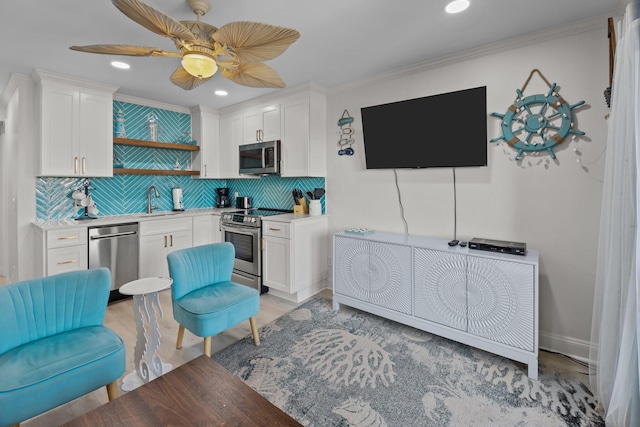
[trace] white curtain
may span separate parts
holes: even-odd
[[[637,17],[638,0],[627,6],[625,16],[617,25],[617,44],[610,117],[608,121],[607,154],[602,204],[590,356],[591,363],[590,382],[593,390],[606,411],[606,423],[608,427],[627,426],[640,427],[640,361],[638,356],[640,351],[640,235],[638,209],[640,198],[640,90],[639,79],[640,57],[640,21]]]

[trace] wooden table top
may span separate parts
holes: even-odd
[[[131,427],[148,426],[302,426],[297,421],[282,411],[210,358],[203,355],[142,386],[119,397],[63,425],[66,426],[127,426]]]

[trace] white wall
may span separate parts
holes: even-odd
[[[487,112],[505,113],[532,70],[537,68],[552,82],[558,83],[560,93],[571,105],[586,99],[587,106],[574,110],[577,116],[575,125],[587,135],[576,141],[565,141],[556,151],[557,161],[551,160],[548,155],[527,158],[519,163],[513,160],[515,152],[505,145],[488,144],[488,168],[457,168],[457,237],[461,240],[479,237],[526,242],[528,247],[540,250],[540,346],[583,358],[588,357],[604,155],[607,109],[602,92],[608,85],[608,45],[605,18],[554,30],[467,53],[377,79],[332,90],[327,99],[327,136],[336,135],[338,120],[346,108],[354,118],[355,140],[355,156],[338,156],[337,135],[328,141],[327,178],[327,207],[331,233],[355,226],[400,233],[404,232],[392,170],[366,170],[365,165],[360,108],[379,104],[479,86],[487,85]],[[452,168],[397,171],[409,234],[439,237],[450,240],[453,236],[453,199]],[[529,95],[548,92],[548,86],[535,74],[524,94]],[[488,117],[488,140],[500,135],[500,119]],[[451,143],[464,136],[464,106],[460,106],[460,128],[451,130]],[[402,149],[402,141],[392,141],[389,150]],[[578,163],[575,149],[582,153],[583,163]],[[595,161],[587,173],[581,166]]]
[[[35,244],[32,223],[35,219],[35,181],[36,171],[35,164],[36,154],[37,130],[34,124],[36,112],[35,105],[35,85],[29,77],[25,76],[12,75],[3,97],[3,103],[7,105],[6,110],[5,133],[2,143],[2,169],[1,173],[5,199],[0,213],[6,225],[5,234],[2,242],[5,252],[4,257],[6,261],[5,273],[9,282],[35,278],[34,253]]]

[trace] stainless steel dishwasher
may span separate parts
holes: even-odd
[[[128,223],[113,225],[88,227],[89,253],[89,269],[103,267],[109,268],[111,273],[111,293],[109,302],[124,298],[118,291],[121,286],[131,281],[138,279],[138,223]]]

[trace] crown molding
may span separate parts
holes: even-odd
[[[80,78],[73,77],[35,68],[32,73],[31,77],[33,81],[39,84],[45,84],[48,82],[63,84],[81,88],[87,90],[96,90],[102,92],[108,92],[113,93],[117,91],[119,87],[115,86],[96,82]]]
[[[307,95],[310,93],[314,93],[326,96],[327,90],[324,86],[312,81],[311,81],[298,85],[278,90],[277,91],[222,108],[219,110],[221,114],[225,115],[249,108],[275,101],[299,95]]]
[[[115,93],[114,98],[115,101],[123,102],[155,108],[177,112],[177,113],[192,114],[189,108],[164,103],[145,99],[127,95]]]
[[[3,91],[2,95],[0,98],[0,103],[5,107],[7,106],[16,89],[18,88],[21,83],[24,83],[33,85],[34,83],[30,77],[26,75],[15,73],[11,73],[9,80]]]
[[[426,71],[499,53],[517,49],[587,32],[606,28],[608,15],[600,15],[588,19],[582,20],[511,38],[479,47],[462,51],[394,70],[389,72],[330,88],[327,92],[328,95],[336,94],[380,83],[388,80],[412,75]]]

